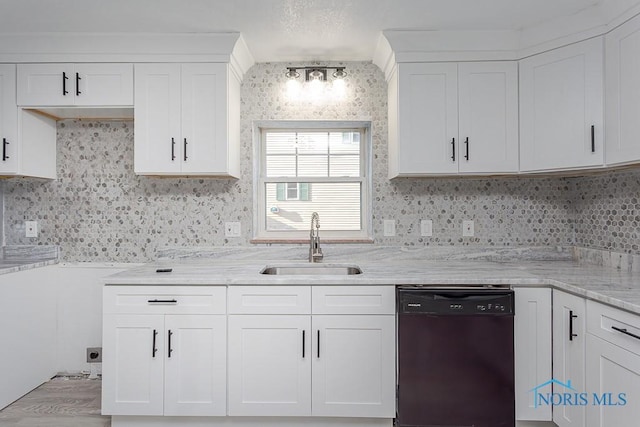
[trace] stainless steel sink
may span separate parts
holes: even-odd
[[[274,275],[353,275],[362,274],[362,270],[358,266],[352,265],[320,264],[302,264],[298,265],[284,265],[266,266],[259,274]]]

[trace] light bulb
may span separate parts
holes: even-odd
[[[289,99],[296,100],[300,98],[301,90],[301,85],[299,81],[295,79],[289,79],[286,84],[287,92],[287,96]]]
[[[333,82],[332,85],[332,89],[333,95],[337,100],[341,100],[345,98],[346,96],[346,84],[344,79],[340,78],[336,78]]]

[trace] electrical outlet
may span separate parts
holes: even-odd
[[[239,222],[225,222],[225,236],[228,237],[240,237],[241,233],[241,223]]]
[[[474,221],[472,220],[463,220],[462,231],[463,238],[464,237],[473,237],[474,235]]]
[[[395,220],[384,220],[384,231],[383,233],[385,237],[390,237],[395,236]]]
[[[86,351],[86,355],[87,363],[101,363],[102,361],[102,348],[100,347],[95,347],[93,348],[87,348]]]
[[[421,220],[420,225],[421,232],[421,236],[426,237],[428,237],[433,235],[433,225],[432,220]]]
[[[28,237],[37,238],[38,236],[38,232],[37,221],[25,221],[25,236]]]

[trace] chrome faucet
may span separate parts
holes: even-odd
[[[320,245],[319,230],[320,226],[319,221],[319,216],[317,212],[313,212],[311,216],[310,239],[309,258],[309,262],[320,262],[323,258],[323,254]],[[315,231],[314,228],[314,223],[315,225]]]

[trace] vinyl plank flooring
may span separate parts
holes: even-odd
[[[0,427],[110,427],[111,423],[110,417],[100,415],[101,393],[101,381],[82,378],[56,377],[32,391],[7,407],[0,412]]]

